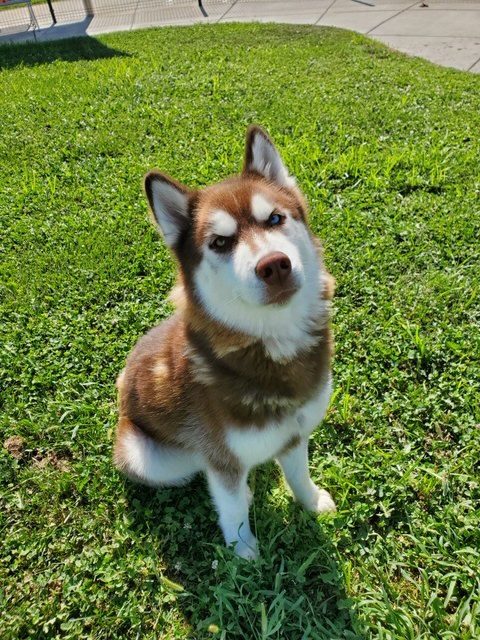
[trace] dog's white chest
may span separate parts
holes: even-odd
[[[293,437],[298,436],[306,439],[323,418],[328,407],[332,388],[330,379],[320,389],[316,395],[295,412],[279,421],[272,422],[262,427],[229,428],[226,433],[226,443],[229,448],[245,467],[249,468],[273,458],[284,448]]]

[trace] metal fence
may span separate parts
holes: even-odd
[[[31,0],[31,11],[24,0],[0,0],[0,43],[5,39],[1,37],[10,34],[24,34],[39,33],[39,39],[46,39],[76,35],[85,35],[87,26],[89,35],[106,31],[125,30],[152,25],[169,24],[190,24],[194,22],[215,22],[226,16],[227,21],[234,16],[247,16],[251,13],[262,17],[261,0]],[[374,8],[380,5],[386,6],[399,4],[399,0],[351,0],[352,6],[361,4],[366,8]],[[480,0],[424,0],[430,6],[441,6],[446,3],[450,5],[457,3],[463,5],[467,3],[478,4]],[[290,6],[292,16],[296,13],[297,0],[288,1],[278,0],[279,4]],[[317,8],[326,6],[318,0],[303,0],[302,4]],[[256,5],[253,13],[245,5]],[[342,0],[331,0],[327,5],[333,4]],[[269,12],[264,17],[272,17]]]
[[[31,6],[21,0],[0,0],[0,36],[30,30],[47,29],[55,24],[62,25],[77,22],[95,20],[100,31],[102,15],[107,19],[112,28],[127,29],[135,19],[135,24],[164,23],[179,24],[194,21],[206,21],[219,18],[234,4],[236,0],[31,0]]]

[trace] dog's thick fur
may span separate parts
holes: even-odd
[[[195,192],[157,171],[146,174],[145,190],[153,216],[179,263],[179,281],[173,296],[177,312],[138,341],[117,381],[120,414],[114,453],[115,465],[132,479],[154,486],[183,484],[200,470],[206,474],[226,543],[234,543],[237,554],[250,558],[257,555],[257,543],[248,523],[249,492],[246,480],[251,467],[276,457],[296,498],[308,509],[318,512],[336,509],[330,495],[310,481],[306,440],[325,414],[331,393],[331,361],[333,345],[329,321],[330,300],[333,293],[333,281],[324,267],[320,245],[307,228],[306,203],[268,136],[259,127],[251,127],[247,134],[246,155],[242,174]]]

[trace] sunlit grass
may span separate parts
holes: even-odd
[[[350,32],[302,27],[222,25],[129,33],[48,45],[0,48],[0,221],[2,326],[0,439],[11,450],[0,449],[1,499],[0,634],[2,638],[261,638],[334,640],[338,638],[429,639],[473,639],[479,636],[479,366],[479,185],[480,78],[404,57]],[[253,565],[240,562],[223,549],[203,480],[182,489],[156,491],[131,485],[114,471],[109,458],[116,416],[114,380],[136,338],[171,312],[165,300],[174,278],[174,265],[147,218],[140,177],[155,165],[194,187],[216,181],[240,168],[245,127],[254,121],[268,128],[311,203],[311,225],[325,242],[327,264],[337,279],[334,324],[336,338],[335,395],[326,422],[312,438],[311,464],[314,477],[332,491],[340,510],[333,519],[317,519],[292,504],[273,463],[256,471],[250,483],[256,488],[252,521],[260,538],[262,559]]]

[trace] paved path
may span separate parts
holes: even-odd
[[[202,0],[207,16],[201,14],[196,0],[62,0],[53,2],[59,23],[53,27],[46,3],[34,7],[40,27],[36,35],[38,41],[82,35],[93,35],[107,32],[165,25],[184,25],[202,22],[260,21],[334,26],[354,30],[381,41],[394,48],[409,54],[423,57],[439,64],[480,73],[480,0],[251,0]],[[0,10],[0,41],[21,41],[33,39],[32,32],[19,31],[18,25],[28,24],[26,8]],[[95,14],[92,18],[85,15],[84,5],[89,3],[93,6]]]

